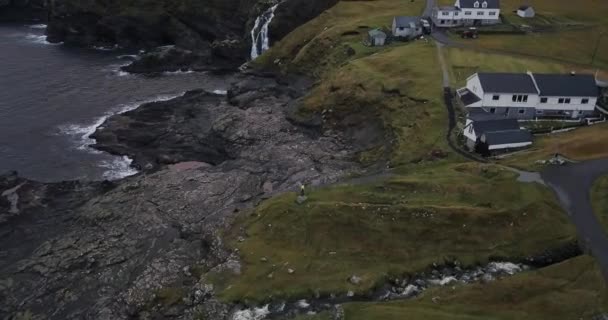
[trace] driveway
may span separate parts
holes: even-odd
[[[545,169],[541,175],[546,184],[553,189],[562,205],[567,212],[571,220],[575,225],[580,238],[584,246],[595,257],[599,264],[606,281],[608,281],[608,239],[606,232],[600,224],[593,211],[590,196],[590,192],[593,184],[597,179],[603,175],[608,174],[608,159],[599,159],[561,166],[552,166]]]

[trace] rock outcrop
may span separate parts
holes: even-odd
[[[42,184],[21,179],[13,175],[0,178],[0,319],[17,315],[38,319],[201,319],[226,319],[232,307],[213,299],[213,286],[201,280],[201,273],[213,269],[239,270],[238,256],[224,247],[219,235],[238,214],[276,193],[299,189],[298,184],[317,185],[330,183],[357,168],[351,161],[353,150],[346,146],[339,135],[327,135],[297,126],[286,120],[284,113],[287,106],[295,102],[309,82],[286,82],[282,79],[243,76],[226,97],[202,91],[194,91],[172,101],[148,104],[128,113],[111,117],[97,133],[98,147],[117,153],[133,156],[139,165],[150,169],[136,176],[114,183],[78,183]]]

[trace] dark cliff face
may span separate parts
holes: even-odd
[[[250,31],[257,16],[278,1],[270,0],[129,0],[49,0],[49,25],[47,31],[49,41],[81,46],[118,46],[136,48],[149,48],[167,45],[174,45],[182,49],[195,51],[199,55],[209,56],[219,60],[231,60],[235,66],[247,60],[251,44]],[[270,35],[272,41],[278,41],[298,26],[308,21],[335,4],[339,0],[284,0],[277,10]]]
[[[189,49],[203,48],[212,41],[241,37],[256,0],[208,0],[204,1],[186,0],[134,0],[130,1],[112,0],[50,0],[48,37],[50,41],[64,41],[64,43],[89,46],[94,45],[110,45],[117,44],[123,47],[148,47],[173,44]]]
[[[42,22],[46,21],[46,8],[47,0],[0,0],[0,22]]]

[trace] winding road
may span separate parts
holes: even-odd
[[[598,159],[560,166],[552,166],[545,169],[541,174],[543,180],[556,194],[562,206],[567,212],[571,220],[575,225],[583,246],[595,257],[599,264],[605,279],[608,283],[608,236],[593,211],[591,200],[591,190],[594,182],[600,177],[608,173],[608,159]]]

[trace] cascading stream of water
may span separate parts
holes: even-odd
[[[251,31],[252,44],[251,51],[251,60],[256,59],[260,55],[269,49],[270,45],[268,28],[274,17],[274,13],[279,4],[276,4],[263,13],[257,17],[253,28]]]

